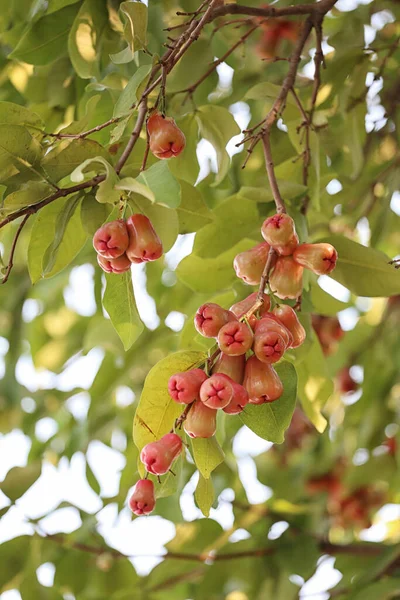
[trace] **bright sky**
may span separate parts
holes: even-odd
[[[126,507],[118,516],[116,505],[111,504],[104,508],[101,501],[88,485],[85,475],[85,457],[77,452],[70,462],[62,457],[57,467],[44,461],[42,476],[32,487],[0,521],[0,543],[21,534],[33,534],[33,526],[26,522],[26,518],[38,518],[53,510],[51,515],[40,520],[40,529],[47,533],[69,533],[80,527],[81,522],[78,510],[72,507],[56,509],[62,501],[67,501],[97,517],[99,531],[109,545],[132,557],[132,561],[139,574],[147,574],[160,560],[156,557],[165,552],[164,544],[175,536],[175,526],[159,516],[140,517],[133,520],[130,512]],[[77,385],[88,390],[103,356],[102,350],[94,349],[86,355],[74,360],[60,376],[47,371],[37,372],[28,356],[21,356],[17,366],[17,379],[31,391],[56,386],[67,392]],[[120,430],[113,434],[112,449],[97,441],[91,441],[86,458],[100,483],[102,497],[114,496],[118,491],[120,475],[126,461],[122,453],[131,442]],[[239,466],[239,473],[251,503],[265,502],[271,495],[271,490],[258,481],[253,457],[269,449],[271,445],[243,427],[234,438],[233,447]],[[93,266],[83,265],[72,270],[65,298],[68,307],[85,316],[94,315]],[[291,581],[301,587],[301,599],[324,600],[329,597],[325,591],[337,583],[342,575],[334,569],[335,558],[322,557],[316,573],[306,584],[299,576],[294,575]],[[11,467],[26,465],[31,442],[21,431],[15,430],[6,435],[0,435],[0,481]],[[146,275],[142,266],[135,266],[132,275],[139,312],[147,327],[154,329],[160,324],[155,304],[146,291]],[[386,522],[400,518],[400,505],[387,505],[380,510],[372,527],[361,534],[362,539],[370,541],[382,541],[386,534]],[[382,86],[380,81],[372,82],[373,77],[370,73],[366,79],[370,89],[368,96],[369,109],[365,129],[380,128],[385,122],[378,94]],[[211,517],[220,523],[225,530],[233,525],[233,515],[230,502],[233,498],[233,491],[228,489],[221,494],[217,509],[211,511]],[[194,502],[193,494],[197,481],[196,473],[185,487],[180,502],[185,519],[190,520],[203,517]],[[194,235],[179,236],[179,240],[167,255],[168,266],[174,270],[181,259],[191,252]],[[203,139],[197,148],[201,169],[199,179],[205,177],[211,168],[216,169],[215,149]],[[393,19],[388,10],[374,14],[371,26],[365,28],[366,45],[372,43],[378,30]],[[85,419],[89,402],[88,394],[82,393],[69,398],[67,408],[78,419]],[[339,299],[345,301],[351,296],[348,290],[328,277],[320,277],[320,286]],[[57,432],[57,423],[48,417],[37,422],[35,434],[40,441],[45,441]],[[250,119],[250,112],[247,104],[240,102],[229,107],[241,129],[246,127]],[[359,315],[357,309],[347,309],[339,315],[343,329],[350,330],[356,325]],[[37,575],[42,585],[52,586],[55,568],[48,563],[38,568]],[[25,321],[32,321],[41,310],[36,300],[26,300],[23,315]],[[218,67],[221,88],[229,88],[234,71],[225,64]],[[174,332],[183,328],[184,316],[173,310],[165,321]],[[117,394],[117,403],[126,406],[132,404],[136,397],[127,387],[121,387]],[[352,10],[359,4],[370,3],[357,0],[339,0],[337,7],[344,11]],[[361,242],[367,244],[369,239],[369,226],[366,220],[359,223],[358,228]],[[4,372],[4,357],[8,348],[8,341],[0,337],[0,378]],[[288,526],[283,520],[271,528],[269,537],[276,540]],[[0,600],[22,600],[18,591],[13,590],[0,594]],[[33,412],[35,405],[31,398],[24,398],[20,404],[25,412]],[[340,182],[334,179],[327,187],[328,193],[335,194],[342,188]],[[232,155],[239,151],[235,146],[242,136],[238,136],[228,143],[227,151]],[[392,210],[400,215],[400,195],[393,195]],[[248,537],[247,531],[239,530],[232,535],[232,542]],[[305,76],[313,77],[312,50],[310,60],[304,69]],[[8,500],[0,491],[0,509],[8,504]],[[64,595],[65,600],[74,600],[72,595]],[[325,43],[325,52],[332,49]]]

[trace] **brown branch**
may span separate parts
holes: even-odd
[[[114,117],[101,124],[96,126],[91,129],[81,133],[77,134],[66,134],[61,132],[59,133],[44,133],[45,136],[53,137],[59,139],[82,139],[93,133],[100,131],[105,128],[111,125],[120,121],[122,117]]]
[[[271,189],[276,207],[277,213],[285,213],[286,211],[285,205],[280,193],[275,173],[271,147],[270,142],[270,130],[266,129],[262,138],[262,141],[264,152],[266,169]]]
[[[116,173],[119,174],[129,157],[140,135],[142,128],[144,122],[146,117],[147,111],[147,103],[146,99],[142,99],[138,107],[138,114],[136,122],[130,138],[124,150],[119,159],[115,168]]]
[[[257,302],[259,301],[263,302],[263,295],[267,284],[269,279],[269,275],[271,270],[274,265],[276,258],[276,253],[273,247],[270,247],[268,257],[261,278],[258,292],[257,297]],[[254,307],[251,309],[254,313],[257,308],[254,310]]]
[[[322,24],[323,16],[319,16],[315,18],[313,23],[316,35],[316,51],[314,57],[314,63],[315,67],[314,76],[313,88],[311,100],[311,106],[309,115],[309,119],[312,124],[312,122],[318,93],[321,83],[321,66],[325,66],[324,56],[322,48]]]
[[[213,62],[211,66],[195,83],[188,87],[175,93],[178,94],[182,93],[186,93],[187,95],[183,102],[184,105],[188,96],[192,96],[194,92],[201,83],[208,78],[209,75],[236,49],[247,40],[254,31],[257,30],[259,25],[255,25],[244,34],[223,56],[217,60]]]
[[[24,218],[20,224],[15,235],[11,248],[9,260],[7,268],[4,276],[1,282],[2,284],[6,283],[9,277],[14,264],[13,261],[16,248],[18,240],[24,226],[31,215],[27,213]]]
[[[323,0],[318,3],[305,4],[276,8],[273,6],[266,6],[262,8],[253,7],[230,3],[215,9],[213,13],[213,19],[226,15],[247,15],[255,17],[277,17],[299,15],[308,15],[320,12],[322,5],[324,14],[330,9],[330,5],[325,11],[325,6],[331,3],[327,0]]]

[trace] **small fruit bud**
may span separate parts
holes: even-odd
[[[231,356],[236,356],[244,354],[251,348],[253,341],[253,333],[246,323],[244,323],[237,321],[236,321],[225,324],[219,331],[217,341],[221,351]]]
[[[274,331],[264,331],[266,332],[256,333],[254,337],[254,352],[256,356],[261,362],[271,364],[280,360],[283,356],[286,349],[286,345],[284,339],[279,334]]]
[[[182,450],[182,441],[180,437],[173,433],[164,435],[160,440],[148,444],[141,450],[140,459],[145,466],[147,471],[158,476],[167,473],[170,469],[172,464]]]
[[[207,376],[203,370],[199,369],[193,369],[185,372],[177,373],[170,377],[168,384],[168,391],[171,397],[177,402],[183,404],[190,404],[194,401],[199,399],[199,394],[201,385],[207,378]]]
[[[256,356],[252,356],[247,360],[246,364],[244,381],[243,385],[248,393],[249,397],[249,402],[253,404],[260,404],[272,402],[280,398],[283,392],[283,385],[278,375],[272,365],[259,361]]]
[[[232,399],[229,404],[223,408],[224,413],[235,415],[241,413],[249,401],[248,393],[242,385],[235,383],[233,383],[234,394]]]
[[[185,146],[185,137],[183,133],[176,124],[173,118],[169,117],[165,117],[156,110],[149,118],[147,122],[147,130],[149,135],[150,145],[150,150],[157,158],[164,159],[177,156],[181,153]]]
[[[144,261],[142,262],[153,261],[161,257],[163,250],[162,243],[154,229],[150,220],[144,215],[138,213],[129,217],[126,223],[129,236],[129,245],[126,251],[127,256],[131,262]]]
[[[106,223],[96,231],[93,240],[93,246],[98,254],[105,258],[114,259],[124,254],[129,244],[129,239],[128,232],[125,221],[121,219]]]
[[[208,378],[202,385],[200,389],[200,399],[208,408],[216,410],[220,408],[223,408],[230,403],[234,396],[234,387],[233,389],[234,382],[228,376],[217,373]]]
[[[244,315],[254,306],[257,301],[257,297],[258,293],[254,292],[245,298],[245,299],[234,304],[230,307],[230,311],[234,313],[238,319]],[[270,305],[270,299],[267,294],[263,293],[263,303],[258,310],[259,315],[262,316],[269,311]]]
[[[122,255],[116,258],[112,259],[107,259],[100,255],[97,255],[97,260],[99,265],[105,272],[110,273],[120,274],[129,271],[131,266],[131,263],[126,254],[122,254]]]
[[[149,514],[154,510],[155,504],[155,500],[154,485],[152,481],[148,479],[142,479],[137,482],[134,491],[129,500],[129,506],[133,513],[137,515],[145,515]]]
[[[263,271],[268,258],[268,254],[270,248],[268,244],[264,242],[246,251],[240,253],[235,257],[233,265],[237,276],[249,285],[259,285]]]
[[[296,299],[302,294],[302,283],[303,267],[296,263],[291,256],[284,256],[277,259],[274,269],[269,279],[269,284],[272,291],[281,299]]]
[[[192,406],[187,416],[183,426],[186,433],[193,438],[210,438],[215,434],[216,428],[216,419],[217,411],[210,408],[200,401],[196,401]]]
[[[214,338],[212,337],[217,337],[219,331],[224,325],[230,321],[235,321],[236,319],[235,315],[229,311],[214,303],[208,303],[199,307],[196,313],[194,320],[195,327],[198,332],[205,337]]]
[[[331,244],[325,243],[319,243],[317,244],[302,244],[296,248],[293,254],[294,260],[299,264],[311,270],[318,275],[322,275],[330,273],[335,268],[338,255],[336,249]]]
[[[284,213],[280,214],[276,214],[266,219],[261,228],[261,232],[263,237],[268,244],[273,247],[278,247],[285,246],[290,243],[296,234],[294,220],[287,214]]]
[[[293,340],[290,344],[290,348],[296,348],[303,344],[306,337],[306,333],[304,328],[300,322],[295,311],[291,307],[287,305],[282,304],[274,307],[273,314],[277,316],[282,323],[289,331],[292,335]]]
[[[217,373],[225,374],[229,377],[234,381],[240,385],[243,381],[244,371],[246,359],[244,354],[236,356],[231,356],[221,352],[212,370],[212,374]]]

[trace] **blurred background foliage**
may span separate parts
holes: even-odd
[[[400,410],[400,273],[386,263],[398,255],[400,243],[399,94],[399,4],[392,1],[364,3],[341,0],[323,21],[325,68],[310,133],[311,163],[307,187],[303,180],[301,116],[291,96],[272,136],[274,161],[280,187],[302,241],[328,239],[338,248],[340,260],[332,278],[309,276],[304,289],[302,319],[309,335],[306,344],[289,358],[298,373],[298,404],[283,444],[269,444],[247,431],[237,416],[220,423],[218,438],[226,457],[208,480],[199,479],[192,458],[181,461],[173,495],[158,501],[154,517],[132,519],[125,502],[137,476],[137,451],[132,441],[132,421],[146,375],[163,358],[178,350],[208,350],[208,344],[193,328],[193,315],[200,304],[209,300],[227,307],[250,292],[236,277],[231,263],[236,254],[260,241],[259,226],[274,209],[260,145],[254,150],[244,170],[239,131],[260,121],[272,105],[288,68],[287,61],[260,61],[261,32],[257,31],[187,98],[178,92],[194,84],[242,35],[243,28],[209,25],[167,79],[167,110],[187,135],[187,148],[159,177],[166,194],[176,184],[180,203],[160,195],[155,204],[134,194],[129,202],[150,215],[168,253],[156,263],[133,267],[132,278],[139,314],[134,323],[137,337],[127,351],[102,306],[105,279],[97,264],[90,238],[114,207],[98,203],[93,192],[81,192],[50,266],[46,262],[62,208],[73,199],[59,199],[30,220],[23,230],[9,281],[0,288],[0,417],[2,450],[0,584],[5,599],[17,589],[23,599],[63,600],[189,600],[290,600],[307,596],[303,584],[335,554],[336,578],[320,582],[336,588],[327,597],[372,600],[400,598],[399,414]],[[85,160],[100,155],[114,165],[128,139],[137,114],[131,110],[119,125],[96,132],[85,140],[55,141],[43,134],[65,129],[76,134],[111,119],[130,97],[121,93],[136,72],[164,52],[168,28],[183,22],[175,12],[196,10],[195,0],[148,1],[147,54],[131,38],[118,0],[4,0],[0,7],[0,159],[3,218],[16,209],[46,197],[50,188],[42,173],[60,185],[71,185],[70,172]],[[16,164],[8,151],[12,140],[23,146],[21,126],[41,145],[38,176]],[[311,35],[300,65],[295,91],[307,108],[311,99],[315,38]],[[170,555],[166,560],[132,559],[157,534]],[[145,145],[144,137],[137,144],[120,176],[138,176]],[[16,224],[0,229],[3,264],[7,262]],[[91,499],[81,501],[61,480],[81,488],[71,474],[74,468]],[[293,45],[284,39],[278,48],[279,56],[288,57]],[[6,102],[29,109],[14,113]],[[309,200],[307,216],[302,209],[306,196]]]

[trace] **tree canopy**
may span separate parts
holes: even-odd
[[[24,600],[293,600],[307,597],[301,588],[331,555],[340,579],[322,598],[389,600],[400,598],[399,442],[400,396],[400,267],[399,4],[393,1],[363,3],[350,0],[262,4],[249,0],[244,5],[216,0],[149,1],[91,0],[4,0],[0,7],[0,238],[2,282],[0,289],[0,416],[4,462],[1,501],[0,593],[16,589]],[[299,348],[285,344],[285,356],[273,366],[284,388],[276,401],[248,405],[236,415],[217,410],[215,436],[189,438],[184,429],[193,406],[176,403],[167,389],[171,375],[201,367],[208,377],[218,358],[221,341],[201,336],[194,319],[199,306],[213,302],[226,310],[254,292],[254,301],[239,316],[249,329],[268,303],[292,306],[307,336]],[[301,245],[320,244],[338,251],[329,270],[305,269],[298,294],[280,294],[272,282],[284,260],[278,246],[264,242],[259,228],[274,214],[291,216]],[[154,261],[132,251],[123,273],[102,272],[92,238],[102,225],[141,214],[153,228],[164,254]],[[183,438],[183,450],[165,476],[150,475],[157,502],[151,516],[133,516],[127,505],[135,483],[146,475],[140,452],[173,429]],[[148,538],[167,525],[173,533],[159,555],[141,559],[103,533],[109,514],[128,536]],[[40,497],[71,465],[80,463],[94,510],[60,490],[55,505]],[[254,286],[242,281],[235,257],[263,244],[266,253]],[[150,121],[156,115],[155,134],[170,125],[183,132],[177,152],[156,148]],[[104,486],[100,454],[92,460],[94,448],[104,448],[104,471],[113,473],[117,488]],[[73,508],[78,522],[70,530],[63,528],[63,510]],[[55,580],[45,584],[38,574],[42,565],[49,565]],[[112,453],[119,467],[105,464]]]

